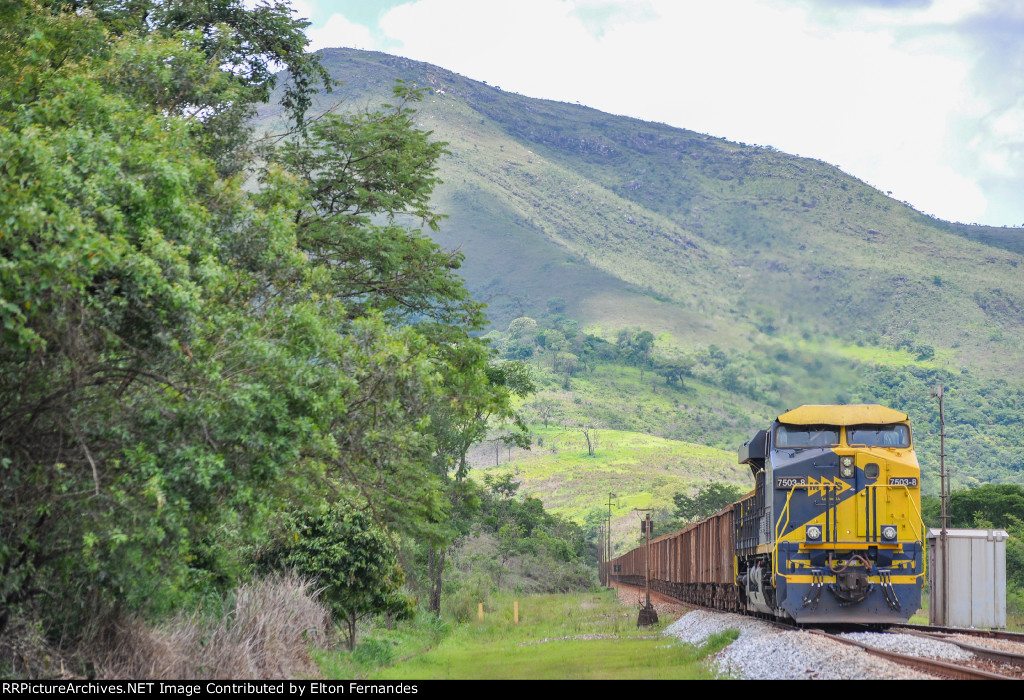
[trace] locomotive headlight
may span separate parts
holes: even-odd
[[[822,533],[821,527],[817,525],[811,525],[806,527],[806,539],[809,541],[819,541],[821,537]]]
[[[892,525],[884,525],[881,530],[881,535],[883,540],[887,540],[891,541],[897,539],[898,531],[896,527]]]
[[[850,455],[840,457],[840,475],[844,478],[853,478],[855,471],[855,466],[854,457]]]

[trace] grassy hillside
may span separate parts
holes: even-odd
[[[1020,413],[1024,349],[1024,231],[948,223],[927,217],[828,164],[658,124],[605,114],[585,107],[513,95],[434,66],[378,53],[335,48],[321,53],[325,66],[345,85],[321,99],[320,108],[369,109],[387,101],[396,78],[431,89],[419,107],[418,124],[449,144],[433,204],[448,216],[435,240],[465,254],[464,275],[476,298],[488,303],[499,351],[508,322],[521,316],[614,342],[619,333],[649,330],[655,338],[650,365],[682,362],[689,367],[677,385],[622,358],[574,369],[567,378],[554,371],[544,347],[525,348],[542,381],[543,390],[524,407],[539,427],[542,414],[558,413],[561,426],[582,425],[734,450],[738,444],[784,409],[805,403],[880,401],[909,412],[926,475],[937,467],[937,415],[928,391],[937,382],[947,385],[949,441],[959,484],[1024,479],[1024,426]],[[539,464],[522,463],[521,474],[540,485]],[[278,120],[272,108],[260,115],[259,128],[273,130]]]
[[[522,483],[521,491],[542,499],[549,510],[580,523],[592,520],[603,523],[608,511],[608,495],[614,493],[611,510],[615,551],[624,551],[635,542],[639,532],[637,508],[654,508],[658,517],[663,517],[673,509],[672,495],[684,491],[690,493],[709,481],[725,481],[745,486],[750,484],[749,471],[735,463],[735,453],[697,444],[660,438],[637,432],[602,429],[590,430],[591,441],[596,441],[595,454],[590,457],[584,435],[573,426],[544,428],[538,425],[535,430],[535,443],[530,451],[513,449],[511,453],[482,446],[474,453],[474,478],[482,478],[483,474],[512,474]]]
[[[809,333],[852,342],[872,334],[892,346],[907,337],[948,351],[946,362],[1003,374],[1024,369],[1022,356],[1024,293],[1015,282],[1021,258],[1021,230],[957,225],[930,219],[828,164],[657,124],[609,115],[576,105],[532,99],[502,91],[430,65],[374,53],[337,49],[322,54],[328,69],[346,84],[335,94],[353,109],[385,100],[395,77],[433,88],[420,109],[422,126],[450,144],[436,205],[450,216],[437,240],[466,252],[465,274],[473,289],[490,302],[493,319],[500,324],[518,315],[539,313],[551,296],[565,298],[568,312],[585,323],[619,324],[625,308],[653,321],[687,345],[711,341],[739,348],[750,330],[793,341]]]

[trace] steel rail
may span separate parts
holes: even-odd
[[[904,633],[948,643],[970,652],[982,658],[998,663],[1011,664],[1024,667],[1024,653],[1019,653],[995,649],[988,647],[980,646],[952,639],[950,634],[942,633],[932,633],[908,629],[902,632]]]
[[[820,630],[804,630],[810,633],[819,635],[841,643],[857,647],[870,654],[943,678],[954,680],[1018,680],[1016,678],[972,667],[924,657],[911,656],[876,648],[866,644],[827,633]]]
[[[1016,632],[1004,630],[997,630],[974,628],[967,628],[923,625],[902,624],[889,629],[893,631],[902,630],[915,630],[927,633],[956,634],[1018,642],[1024,645],[1024,632]]]

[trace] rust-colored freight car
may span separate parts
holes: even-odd
[[[739,596],[734,576],[734,505],[730,505],[717,514],[677,532],[652,539],[649,545],[651,588],[655,590],[683,601],[729,610],[739,610]],[[645,548],[641,546],[611,561],[613,578],[631,585],[645,586]]]

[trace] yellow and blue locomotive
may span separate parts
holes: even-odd
[[[919,607],[925,572],[922,520],[920,510],[920,474],[907,415],[879,405],[807,405],[784,413],[739,449],[739,463],[748,465],[754,477],[755,491],[707,519],[656,539],[609,562],[609,578],[641,586],[649,573],[653,589],[687,602],[792,620],[799,624],[861,623],[886,624],[905,622]]]
[[[739,463],[749,465],[757,484],[753,494],[734,505],[736,576],[741,608],[791,619],[799,623],[904,623],[918,608],[925,571],[922,520],[920,512],[920,474],[907,415],[879,405],[804,406],[784,413],[739,450]]]

